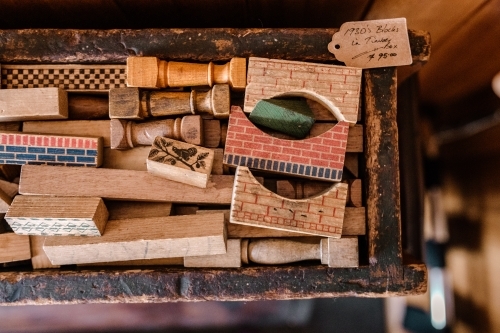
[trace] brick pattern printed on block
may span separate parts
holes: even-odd
[[[97,66],[87,65],[68,65],[64,66],[60,65],[44,65],[40,66],[34,65],[2,65],[1,70],[1,89],[31,88],[52,87],[58,87],[67,90],[107,90],[114,88],[126,87],[126,65],[101,65]]]
[[[230,216],[231,223],[248,225],[329,237],[340,238],[342,230],[348,185],[344,183],[337,183],[324,193],[315,197],[299,200],[284,198],[266,189],[257,181],[247,167],[238,167],[236,172]]]
[[[26,164],[47,165],[82,166],[91,167],[95,167],[99,166],[102,160],[102,138],[78,137],[72,137],[48,135],[21,133],[0,133],[0,164],[13,164],[22,165]]]
[[[224,153],[224,164],[236,166],[242,166],[274,172],[290,174],[301,177],[335,182],[341,180],[344,163],[349,127],[348,122],[339,122],[329,130],[315,137],[302,140],[286,140],[273,137],[265,133],[253,125],[239,107],[232,107],[228,128]]]
[[[358,68],[282,60],[250,57],[248,65],[247,82],[244,105],[244,111],[248,113],[252,111],[254,107],[259,100],[271,98],[287,92],[305,90],[315,92],[329,100],[340,109],[346,120],[351,123],[356,123],[359,106],[360,94],[360,89],[362,70]]]
[[[8,222],[11,228],[16,234],[25,235],[59,236],[73,235],[74,236],[101,236],[100,232],[93,221],[88,219],[83,219],[45,218],[9,218]]]

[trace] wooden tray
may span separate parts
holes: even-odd
[[[146,302],[222,300],[291,299],[323,297],[353,296],[375,297],[422,293],[426,288],[426,266],[422,264],[402,255],[400,205],[398,131],[396,121],[396,67],[364,70],[364,104],[362,117],[365,124],[365,167],[364,192],[367,220],[366,248],[360,247],[361,264],[359,268],[330,268],[320,265],[302,264],[278,266],[249,266],[238,269],[195,269],[168,267],[77,269],[45,270],[41,271],[21,270],[16,267],[0,271],[0,304],[30,304],[108,302]],[[162,59],[192,61],[226,61],[235,56],[242,57],[252,56],[294,60],[334,63],[335,59],[325,48],[336,29],[153,29],[149,30],[0,30],[0,63],[124,63],[128,55],[156,56]],[[416,70],[427,60],[430,50],[428,33],[409,30],[414,65],[404,69],[404,77]]]

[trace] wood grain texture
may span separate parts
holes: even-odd
[[[110,120],[66,120],[64,121],[27,121],[23,122],[22,130],[27,133],[50,134],[74,136],[87,137],[103,137],[103,147],[110,147]]]
[[[344,168],[349,171],[350,174],[355,177],[359,177],[359,158],[358,153],[346,153],[344,164]]]
[[[77,236],[101,236],[104,232],[105,227],[108,219],[108,212],[104,203],[101,198],[95,197],[60,197],[38,196],[28,196],[20,195],[15,197],[5,217],[14,232],[23,235],[36,235],[47,236],[51,235],[64,236],[70,235]]]
[[[203,133],[204,137],[203,144],[205,147],[212,148],[220,147],[219,146],[222,140],[222,133],[221,124],[220,120],[214,119],[203,119]]]
[[[5,263],[18,261],[27,260],[31,259],[30,247],[29,236],[22,235],[18,235],[11,232],[0,234],[0,263]]]
[[[148,172],[156,176],[205,189],[208,185],[212,169],[214,157],[214,151],[210,149],[158,136],[155,138],[147,159],[147,166]]]
[[[4,191],[5,190],[0,189],[0,213],[6,213],[8,210],[10,206],[12,201],[12,197]]]
[[[43,245],[45,241],[46,236],[29,236],[31,251],[31,258],[32,266],[34,270],[42,269],[55,268],[59,268],[59,265],[53,265],[48,258],[43,249]]]
[[[104,267],[108,268],[109,267],[132,266],[183,266],[184,262],[184,258],[179,257],[177,258],[171,258],[149,259],[142,259],[134,260],[118,261],[97,263],[81,264],[76,265],[79,267],[99,267],[103,268]]]
[[[22,122],[14,121],[16,122],[1,122],[0,125],[0,131],[20,131],[21,129]]]
[[[104,154],[102,167],[112,169],[120,169],[142,171],[147,171],[147,167],[146,162],[149,155],[150,150],[150,146],[139,146],[131,149],[123,150],[114,149],[108,148],[104,148]]]
[[[201,256],[193,256],[184,258],[184,267],[217,267],[236,268],[241,267],[241,252],[242,250],[241,239],[227,239],[227,252],[224,254]]]
[[[212,214],[201,220],[196,216],[182,216],[145,218],[114,220],[108,222],[105,234],[101,237],[47,237],[43,247],[52,264],[75,264],[132,260],[194,256],[214,254],[221,254],[226,252],[226,234],[223,214]]]
[[[91,95],[87,93],[68,93],[68,112],[69,114],[68,119],[77,120],[103,120],[109,118],[109,100],[107,94],[101,94]]]
[[[31,89],[0,89],[0,111],[1,109],[0,120],[5,121],[14,121],[60,119],[64,119],[68,118],[68,103],[67,94],[64,90],[57,88],[35,88]]]
[[[21,194],[30,195],[79,196],[95,196],[107,199],[183,203],[230,204],[234,180],[234,176],[212,176],[210,185],[205,190],[154,176],[147,172],[98,168],[97,169],[42,166],[27,165],[23,167],[19,190]]]
[[[170,216],[172,209],[172,204],[167,202],[151,202],[129,201],[111,201],[109,200],[105,203],[109,213],[109,220],[115,220],[137,218],[163,217]]]
[[[7,194],[10,198],[14,198],[18,193],[19,187],[19,185],[15,183],[0,179],[0,189]]]

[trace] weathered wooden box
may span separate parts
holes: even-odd
[[[20,267],[5,268],[0,271],[0,303],[9,304],[83,303],[88,302],[151,302],[217,300],[293,299],[304,298],[350,296],[374,297],[421,293],[426,290],[426,269],[423,263],[414,261],[403,254],[401,235],[400,186],[399,167],[398,132],[396,121],[396,67],[363,70],[363,95],[362,120],[364,127],[364,202],[366,208],[367,234],[360,238],[360,268],[333,268],[307,263],[269,267],[252,265],[237,269],[200,269],[173,267],[117,267],[88,269],[70,267],[62,269],[35,271]],[[164,59],[183,61],[226,61],[233,57],[261,57],[327,63],[336,63],[326,46],[337,29],[179,29],[165,30],[0,30],[0,63],[102,63],[111,64],[124,63],[128,55],[155,56]],[[429,37],[427,33],[409,31],[414,69],[426,61],[429,53]]]

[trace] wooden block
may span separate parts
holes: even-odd
[[[93,196],[108,199],[182,203],[219,204],[219,205],[230,204],[234,180],[233,176],[223,176],[213,175],[209,186],[205,189],[198,188],[158,177],[142,171],[122,170],[98,168],[79,168],[25,165],[22,170],[23,175],[20,182],[20,193],[27,195],[78,196]]]
[[[359,267],[359,262],[358,237],[347,237],[345,238],[336,239],[330,238],[325,238],[321,239],[321,258],[322,264],[326,264],[330,267]]]
[[[246,83],[246,59],[242,58],[233,58],[230,62],[223,65],[215,65],[211,62],[208,64],[203,64],[180,62],[167,62],[154,57],[127,57],[127,86],[132,87],[155,88],[196,86],[211,86],[214,84],[229,84],[233,90],[241,90],[245,89]]]
[[[249,119],[255,124],[261,125],[281,132],[292,136],[296,138],[302,139],[306,137],[315,121],[314,117],[305,100],[265,99],[258,101],[249,116]]]
[[[13,198],[4,191],[0,189],[0,213],[6,213],[8,210],[10,206]]]
[[[19,187],[19,185],[15,183],[0,179],[0,190],[1,190],[7,194],[11,199],[15,197],[18,193]]]
[[[111,89],[109,95],[109,118],[132,119],[143,119],[147,117],[170,116],[201,113],[206,113],[214,116],[215,118],[224,119],[229,117],[230,107],[230,91],[228,85],[215,85],[212,89],[205,91],[192,90],[191,92],[149,91],[141,91],[137,88],[132,87],[124,88]]]
[[[202,188],[207,188],[212,168],[214,156],[213,150],[158,136],[155,140],[149,154],[147,161],[147,166],[148,172],[156,176],[191,185]]]
[[[362,205],[362,183],[361,179],[351,179],[347,181],[349,186],[348,189],[347,201],[350,206],[359,207],[363,206]]]
[[[0,163],[9,164],[40,164],[59,165],[74,166],[97,167],[101,165],[102,161],[102,151],[103,141],[101,137],[91,137],[69,136],[46,134],[34,134],[18,132],[5,132],[0,134]]]
[[[68,118],[75,120],[91,120],[108,119],[109,115],[109,100],[107,94],[103,94],[91,95],[87,93],[83,93],[79,94],[75,93],[68,93]]]
[[[200,208],[196,205],[177,205],[177,203],[174,207],[175,215],[191,215],[196,214],[199,209]],[[221,211],[216,211],[219,212]]]
[[[308,234],[339,238],[341,236],[347,193],[347,184],[339,183],[332,185],[329,190],[315,197],[301,200],[287,199],[268,190],[255,180],[248,168],[239,166],[236,171],[231,210],[230,222],[233,223],[281,230],[298,232]]]
[[[59,265],[53,265],[48,258],[43,249],[43,246],[46,236],[28,236],[29,238],[31,250],[31,260],[33,269],[59,268]]]
[[[276,97],[289,96],[305,97],[314,100],[330,110],[338,121],[346,121],[351,124],[355,124],[358,116],[361,76],[362,72],[360,68],[282,60],[250,57],[248,65],[247,84],[245,91],[245,97],[244,112],[251,112],[259,100]]]
[[[220,144],[222,135],[221,130],[221,125],[219,120],[213,119],[203,119],[204,146],[210,148],[217,148]]]
[[[313,138],[293,141],[273,138],[254,126],[244,114],[239,107],[233,107],[230,117],[224,155],[224,163],[233,166],[246,166],[256,169],[282,173],[307,178],[336,182],[342,180],[343,164],[349,127],[346,121],[339,122],[327,132]]]
[[[57,88],[34,88],[32,89],[12,89],[0,90],[0,110],[3,110],[0,114],[0,121],[15,121],[59,119],[64,119],[68,118],[68,103],[67,94],[64,90]]]
[[[23,123],[23,132],[29,133],[62,135],[84,137],[103,137],[103,147],[110,147],[110,120],[66,120],[64,121],[27,121]]]
[[[65,235],[84,236],[101,236],[104,232],[105,227],[108,219],[108,212],[102,199],[97,197],[60,197],[38,196],[26,196],[20,195],[15,197],[5,217],[5,218],[15,233],[25,235],[39,235],[43,236],[54,235],[61,236]]]
[[[1,89],[39,88],[46,87],[57,87],[69,91],[100,91],[105,92],[112,88],[124,87],[126,83],[126,65],[87,65],[77,64],[67,65],[61,64],[39,65],[2,65],[1,74]]]
[[[224,167],[223,160],[224,150],[221,148],[215,148],[214,150],[213,148],[214,156],[214,157],[212,169],[212,175],[223,175],[224,173]]]
[[[30,247],[29,236],[19,235],[9,232],[7,233],[0,234],[0,263],[5,263],[17,261],[27,260],[31,259]]]
[[[358,154],[356,153],[346,153],[344,164],[344,168],[348,170],[354,177],[359,177],[359,161]]]
[[[0,122],[0,131],[20,131],[22,122]]]
[[[44,245],[44,249],[52,264],[76,264],[146,259],[181,257],[218,254],[226,253],[226,234],[223,214],[213,214],[202,221],[195,215],[116,220],[110,220],[107,225],[105,234],[101,237],[47,237]]]
[[[230,268],[241,267],[241,239],[227,239],[227,251],[225,254],[198,256],[184,257],[184,267],[209,267]]]
[[[141,146],[130,149],[124,150],[113,149],[109,148],[104,148],[104,155],[102,167],[104,168],[117,169],[121,169],[141,171],[147,171],[147,167],[146,162],[151,148],[148,146]]]
[[[170,216],[172,209],[172,204],[165,202],[151,202],[129,201],[106,201],[105,203],[109,213],[109,220],[116,220],[134,218],[138,218],[161,217]]]
[[[176,258],[170,258],[148,259],[144,259],[123,261],[105,262],[100,263],[78,264],[77,267],[93,267],[98,266],[96,267],[104,266],[108,267],[125,266],[183,266],[184,262],[184,258],[180,257]]]
[[[153,144],[154,139],[158,136],[166,137],[177,140],[181,140],[196,145],[203,145],[203,132],[202,117],[195,115],[193,116],[186,116],[181,118],[160,120],[140,123],[117,119],[111,119],[110,123],[111,149],[127,149],[143,145],[149,146]]]

